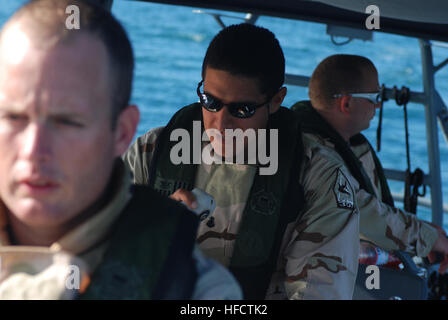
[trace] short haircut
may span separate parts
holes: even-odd
[[[19,20],[25,24],[25,29],[32,37],[34,46],[48,47],[70,41],[78,35],[85,33],[93,36],[100,40],[104,45],[108,54],[108,60],[111,72],[110,90],[112,105],[112,128],[114,129],[119,115],[127,106],[131,97],[134,63],[134,59],[132,47],[125,30],[109,11],[89,0],[35,0],[27,3],[12,16],[2,30],[1,34],[11,24]],[[79,7],[80,30],[66,28],[66,21],[69,16],[66,12],[66,7],[73,5]]]
[[[254,78],[258,79],[260,92],[269,96],[274,94],[280,89],[284,82],[285,70],[285,61],[283,52],[278,41],[272,32],[264,28],[252,25],[247,23],[229,26],[219,32],[210,43],[203,61],[202,70],[202,77],[205,78],[206,68],[209,67],[231,73],[233,75]]]
[[[338,94],[361,92],[365,90],[364,85],[367,72],[376,71],[374,64],[368,59],[364,57],[356,55],[340,54],[327,57],[317,66],[312,75],[309,84],[309,96],[314,107],[321,108],[329,108],[334,100],[333,95]]]

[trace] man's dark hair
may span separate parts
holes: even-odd
[[[209,67],[231,73],[233,75],[255,78],[258,80],[260,91],[268,96],[276,93],[279,88],[283,85],[285,73],[285,61],[283,53],[278,40],[272,32],[264,28],[245,23],[242,24],[232,25],[220,31],[213,39],[209,45],[202,66],[202,77],[205,78],[206,68]]]
[[[29,2],[16,12],[4,27],[2,32],[11,24],[20,20],[24,25],[25,30],[31,35],[35,46],[49,47],[64,42],[70,41],[77,35],[86,33],[98,38],[104,45],[108,54],[111,73],[110,90],[112,105],[112,128],[115,128],[118,116],[129,103],[132,87],[134,64],[134,59],[132,47],[125,30],[109,11],[89,0],[35,0]],[[66,22],[70,14],[66,13],[66,7],[74,5],[79,8],[80,29],[67,29]]]
[[[361,92],[365,90],[364,85],[366,76],[372,71],[377,72],[374,64],[367,58],[357,55],[337,54],[325,58],[314,70],[309,83],[309,96],[313,105],[318,108],[329,108],[331,104],[334,100],[333,96],[336,94],[343,94]]]

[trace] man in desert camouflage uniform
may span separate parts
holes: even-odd
[[[356,191],[356,199],[360,212],[360,230],[361,238],[374,242],[378,246],[390,251],[399,250],[423,257],[427,256],[432,251],[441,253],[446,256],[441,265],[440,271],[444,272],[446,268],[448,245],[445,233],[441,228],[420,220],[415,215],[394,207],[393,200],[383,170],[375,152],[366,139],[360,132],[368,128],[375,113],[376,108],[380,106],[379,93],[378,73],[372,62],[366,58],[358,56],[341,54],[328,57],[317,66],[310,79],[309,92],[311,103],[303,100],[292,107],[297,113],[303,125],[304,137],[327,149],[340,163],[344,163],[350,170],[350,175],[357,179],[353,185]]]
[[[192,208],[197,206],[194,195],[189,191],[195,187],[202,189],[214,197],[217,207],[200,225],[197,236],[198,244],[205,254],[219,261],[231,270],[242,286],[245,298],[290,299],[351,299],[357,270],[359,245],[358,212],[354,189],[355,181],[341,162],[333,154],[312,141],[303,146],[298,121],[293,112],[281,106],[287,89],[283,87],[285,66],[282,50],[274,35],[266,29],[246,24],[226,27],[211,42],[203,62],[202,78],[197,90],[201,101],[181,109],[165,127],[154,129],[137,139],[125,155],[125,161],[133,173],[135,184],[147,184]],[[261,176],[258,165],[232,163],[218,164],[172,164],[169,154],[171,148],[170,133],[179,128],[191,129],[193,119],[201,121],[205,129],[215,128],[224,135],[225,129],[245,129],[277,128],[279,133],[279,163],[277,172],[270,176]],[[225,157],[226,153],[219,148],[219,141],[213,140],[212,144],[215,152]]]

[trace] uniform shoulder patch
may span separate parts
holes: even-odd
[[[349,181],[344,173],[339,169],[337,169],[337,175],[333,190],[336,200],[338,208],[354,209],[354,192],[352,187]]]

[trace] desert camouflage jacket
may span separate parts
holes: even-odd
[[[305,191],[305,207],[303,212],[294,223],[289,224],[283,237],[276,270],[273,275],[266,295],[266,299],[351,299],[357,272],[359,247],[359,211],[357,207],[355,192],[356,181],[350,175],[337,154],[333,150],[314,141],[313,137],[304,135],[304,158],[300,181]],[[257,168],[250,165],[224,164],[200,164],[198,169],[195,181],[195,187],[202,189],[212,195],[215,199],[217,207],[208,219],[201,222],[197,236],[199,246],[207,256],[219,260],[225,267],[229,265],[242,216]],[[149,168],[157,138],[163,128],[156,128],[139,137],[124,156],[125,162],[134,174],[134,184],[147,184],[149,179]]]
[[[316,142],[332,150],[333,154],[339,154],[341,163],[346,165],[349,170],[353,170],[350,175],[356,178],[359,183],[363,184],[370,179],[372,187],[365,185],[360,187],[357,182],[356,197],[360,212],[360,230],[361,238],[368,240],[389,251],[400,250],[423,257],[429,253],[438,236],[436,229],[427,223],[420,220],[414,215],[394,207],[385,177],[379,175],[383,172],[378,160],[376,167],[373,151],[365,137],[356,136],[351,139],[352,145],[348,145],[338,133],[313,107],[309,101],[300,101],[290,108],[299,114],[302,124],[302,128],[309,136],[313,135]],[[362,165],[358,170],[351,167]]]

